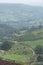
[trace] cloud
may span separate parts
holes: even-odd
[[[43,4],[43,0],[0,0],[0,3],[21,3],[33,5],[39,5]]]

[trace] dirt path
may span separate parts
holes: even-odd
[[[35,51],[30,47],[29,48],[32,52],[34,57],[35,54]]]
[[[19,65],[21,64],[17,64],[17,63],[4,60],[0,60],[0,65]]]

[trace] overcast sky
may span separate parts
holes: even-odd
[[[38,5],[42,6],[43,4],[43,0],[0,0],[0,3],[22,3],[32,5]]]

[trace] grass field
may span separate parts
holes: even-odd
[[[24,43],[31,46],[33,48],[34,48],[38,45],[42,45],[43,47],[43,39],[39,40],[31,41],[26,41],[22,42]]]
[[[31,46],[34,49],[37,45],[43,45],[43,39],[42,40],[36,40],[36,41],[24,41],[24,42],[18,42],[18,44],[14,44],[13,47],[10,49],[10,51],[7,52],[12,54],[6,54],[6,55],[3,55],[3,57],[4,59],[16,60],[16,61],[26,61],[30,56],[32,56],[32,52],[29,50],[29,46]],[[25,51],[27,51],[29,53],[25,55],[25,54],[23,55],[22,52],[24,52],[24,49],[25,49]],[[14,53],[13,53],[14,52]],[[13,54],[12,53],[13,53]]]
[[[4,59],[15,60],[15,61],[26,61],[29,58],[34,55],[33,54],[32,51],[30,49],[31,46],[34,49],[37,45],[42,45],[43,46],[43,38],[41,39],[32,40],[30,41],[28,39],[31,36],[34,36],[35,35],[35,37],[37,37],[37,38],[41,36],[41,37],[43,37],[43,34],[40,33],[43,33],[43,29],[31,32],[33,33],[28,35],[27,33],[26,36],[23,36],[23,39],[25,38],[25,39],[27,39],[27,40],[23,40],[23,41],[14,41],[14,40],[9,40],[10,42],[14,43],[11,48],[7,51],[7,54],[4,55],[2,54],[3,56],[2,56]],[[25,35],[25,34],[24,34]],[[27,36],[27,37],[26,37]],[[21,39],[22,39],[22,38]]]
[[[28,59],[27,58],[25,55],[21,55],[11,54],[6,54],[8,55],[3,55],[2,58],[4,58],[6,60],[14,60],[18,62],[22,62],[20,61],[24,62]]]

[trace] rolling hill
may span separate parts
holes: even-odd
[[[0,23],[5,23],[14,27],[15,28],[20,29],[24,27],[29,29],[33,27],[31,26],[37,27],[41,25],[43,26],[43,7],[32,6],[21,4],[0,4]],[[4,8],[4,9],[3,10],[3,8]]]
[[[11,37],[13,35],[15,36],[15,33],[19,34],[20,33],[20,30],[22,32],[22,31],[25,31],[25,30],[28,31],[26,34],[25,33],[23,37],[29,35],[29,34],[27,34],[27,33],[31,31],[32,32],[33,30],[36,30],[37,28],[40,29],[40,28],[43,28],[43,7],[39,7],[39,6],[29,6],[29,5],[24,5],[24,4],[0,4],[0,24],[1,26],[0,26],[0,30],[1,32],[0,32],[0,38],[1,36],[6,36],[6,33],[8,37],[11,32]],[[35,36],[32,33],[33,37]],[[3,9],[3,8],[5,8]],[[1,29],[3,29],[1,30]],[[11,30],[11,29],[13,29]],[[3,28],[2,28],[3,27]],[[31,35],[31,34],[30,34]]]
[[[32,6],[21,4],[0,4],[0,45],[2,45],[4,41],[8,41],[9,42],[8,45],[10,43],[11,46],[9,50],[7,51],[1,49],[0,50],[0,56],[1,56],[5,59],[18,60],[18,61],[22,60],[26,60],[25,61],[32,56],[33,56],[33,52],[31,52],[35,50],[33,49],[38,45],[42,45],[43,47],[43,7],[36,6]],[[4,51],[5,53],[2,52]],[[11,45],[12,44],[14,45]],[[32,49],[34,50],[31,50]]]

